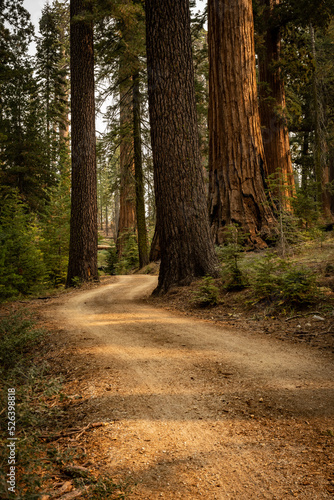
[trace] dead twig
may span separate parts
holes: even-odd
[[[319,316],[321,313],[317,311],[313,311],[308,313],[303,314],[299,314],[288,318],[285,320],[286,322],[291,320],[294,319],[302,317],[306,317],[306,316],[318,314]]]
[[[65,437],[73,436],[73,435],[77,434],[76,439],[80,437],[83,433],[93,428],[96,428],[104,426],[109,425],[109,422],[99,422],[95,423],[91,423],[86,426],[83,428],[77,429],[73,429],[69,431],[62,431],[58,433],[54,434],[41,434],[40,437],[42,439],[46,439],[50,441],[51,441]]]

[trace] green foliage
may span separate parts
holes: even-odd
[[[111,246],[109,250],[108,248],[106,260],[106,268],[105,270],[107,274],[113,275],[117,274],[116,269],[116,267],[118,262],[117,251],[115,246]]]
[[[132,270],[138,268],[139,264],[139,260],[137,239],[135,233],[123,233],[120,237],[122,240],[123,247],[122,252],[122,256],[119,258],[117,251],[115,246],[111,246],[107,253],[106,262],[107,262],[106,271],[108,274],[115,275],[119,275],[126,274]]]
[[[38,291],[45,283],[45,268],[42,253],[39,247],[40,234],[33,218],[26,212],[26,208],[19,198],[16,192],[2,187],[0,191],[0,274],[1,278],[0,285],[0,301],[21,294],[26,295]]]
[[[46,269],[48,281],[52,287],[56,287],[65,283],[68,264],[69,238],[70,228],[70,192],[69,181],[64,177],[50,193],[50,201],[47,205],[45,212],[40,218],[41,235],[40,242],[40,247],[43,253],[43,258]]]
[[[93,482],[86,493],[81,497],[88,500],[107,500],[112,499],[117,500],[126,499],[131,491],[131,486],[127,483],[116,483],[108,473],[98,478],[98,480],[93,481]],[[87,481],[82,480],[78,483],[83,485],[87,484]]]
[[[281,292],[285,303],[289,305],[298,306],[306,305],[314,303],[319,298],[320,292],[316,284],[316,277],[307,267],[295,267],[291,264],[281,276]]]
[[[297,265],[292,262],[277,258],[274,253],[268,252],[265,257],[256,263],[251,270],[251,288],[254,299],[252,299],[253,304],[260,301],[265,301],[275,305],[276,307],[285,306],[300,307],[314,303],[320,298],[320,292],[316,283],[316,276],[306,267]]]
[[[55,172],[46,167],[47,153],[44,140],[43,115],[38,96],[38,87],[31,58],[28,53],[28,49],[34,29],[30,21],[30,14],[24,9],[22,0],[15,2],[3,2],[0,11],[0,54],[5,56],[0,58],[0,172],[2,185],[17,188],[30,209],[39,212],[43,211],[47,195],[47,189],[55,183]]]
[[[241,269],[240,264],[244,250],[243,245],[247,239],[247,235],[240,230],[237,225],[232,224],[225,229],[225,245],[215,248],[219,259],[223,262],[222,275],[223,287],[227,290],[241,290],[247,286],[247,278],[243,270]]]
[[[122,258],[121,260],[125,260],[130,269],[136,268],[139,265],[138,248],[136,235],[133,233],[131,233],[127,236],[123,251]]]
[[[267,300],[272,302],[280,298],[279,280],[278,275],[281,269],[282,261],[277,259],[273,252],[269,252],[254,265],[252,270],[251,287],[256,301]]]
[[[75,288],[79,288],[81,286],[82,282],[81,278],[78,276],[76,276],[72,278],[71,282],[73,287]]]
[[[192,302],[197,306],[202,307],[216,306],[219,302],[219,288],[215,284],[215,280],[210,276],[205,276],[201,281],[197,289],[193,294]]]
[[[27,347],[31,347],[43,333],[41,329],[37,329],[31,315],[21,311],[12,315],[2,318],[0,322],[0,374],[11,366],[13,366],[14,360],[16,364],[26,351]]]
[[[319,218],[319,204],[314,197],[315,187],[314,183],[308,185],[307,189],[297,189],[296,196],[293,201],[293,208],[295,217],[297,217],[302,227],[309,228],[315,225]]]
[[[120,238],[123,238],[123,246],[122,255],[118,262],[115,266],[116,274],[126,274],[130,271],[139,267],[139,259],[137,239],[134,233],[122,234]]]

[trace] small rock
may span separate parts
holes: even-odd
[[[325,318],[322,317],[317,315],[313,315],[313,317],[311,317],[315,320],[320,321],[325,321]]]

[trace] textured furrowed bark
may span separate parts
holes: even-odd
[[[127,238],[130,233],[134,233],[136,224],[135,209],[135,173],[133,147],[133,127],[132,123],[133,119],[132,98],[132,82],[130,78],[127,78],[120,87],[120,126],[122,135],[120,146],[120,204],[118,228],[117,247],[118,256],[121,257],[123,252],[125,243]],[[120,66],[120,79],[124,71],[122,67],[125,63],[121,57]]]
[[[161,252],[161,263],[158,290],[165,291],[172,285],[189,282],[195,276],[216,273],[216,259],[209,231],[203,175],[201,167],[196,114],[190,32],[189,3],[185,0],[160,2],[156,0],[147,0],[146,5],[148,76],[150,113],[157,213],[157,227]]]
[[[257,97],[252,9],[251,1],[247,0],[211,0],[209,4],[209,34],[208,38],[210,70],[209,135],[209,167],[210,171],[209,200],[209,209],[212,232],[217,243],[223,243],[226,226],[232,223],[239,224],[249,235],[249,239],[254,245],[263,246],[265,238],[271,234],[275,222],[265,194],[265,178],[266,166],[260,128]]]
[[[89,22],[77,20],[77,16],[87,14],[84,8],[83,0],[71,0],[70,10],[71,18],[70,47],[71,55],[71,129],[72,161],[71,212],[70,247],[67,286],[73,285],[73,280],[78,279],[82,281],[98,280],[97,257],[97,191],[96,168],[95,139],[95,112],[94,77],[93,25]]]
[[[260,117],[262,129],[262,135],[268,170],[268,174],[272,176],[275,184],[278,184],[275,190],[275,198],[279,199],[283,208],[291,210],[291,201],[295,194],[295,188],[288,132],[286,123],[285,110],[286,106],[284,84],[279,66],[281,46],[279,28],[268,28],[265,37],[265,44],[259,55],[260,105]],[[281,2],[278,0],[262,0],[263,5],[267,7],[266,16],[268,23],[274,6]]]

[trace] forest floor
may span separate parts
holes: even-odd
[[[88,468],[96,475],[109,473],[117,484],[127,484],[131,487],[123,498],[123,488],[103,498],[156,499],[278,499],[295,498],[312,500],[334,498],[334,406],[333,315],[313,311],[275,319],[259,314],[249,314],[228,295],[222,306],[203,310],[190,307],[188,299],[193,287],[173,290],[163,299],[150,298],[158,278],[148,275],[104,277],[99,285],[63,293],[55,297],[28,303],[38,312],[41,323],[53,334],[42,351],[54,374],[63,376],[65,397],[57,425],[61,431],[56,437],[57,446],[63,448],[80,447],[83,452],[74,465]],[[64,479],[60,476],[53,479],[59,485]],[[52,434],[55,430],[51,427],[44,432]]]

